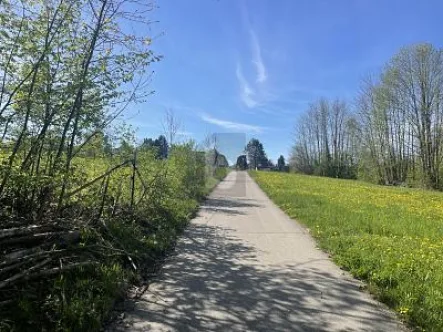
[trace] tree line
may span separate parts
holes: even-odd
[[[368,77],[362,81],[361,88],[353,103],[338,99],[333,101],[322,98],[311,104],[296,124],[295,140],[291,153],[290,163],[292,168],[302,173],[343,178],[362,179],[381,184],[420,186],[435,189],[442,189],[443,125],[443,50],[428,44],[419,44],[403,48],[386,64],[380,73]]]

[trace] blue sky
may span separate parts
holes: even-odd
[[[199,142],[210,133],[245,133],[247,138],[256,137],[262,142],[269,157],[275,162],[281,153],[287,158],[292,144],[293,128],[298,116],[306,109],[309,103],[320,97],[340,97],[352,102],[358,90],[361,79],[367,74],[376,72],[403,46],[420,42],[430,42],[439,47],[443,47],[443,0],[435,0],[254,0],[158,0],[158,8],[151,13],[151,18],[157,22],[145,34],[154,38],[153,47],[156,53],[165,57],[151,68],[155,71],[151,86],[155,93],[146,103],[133,106],[128,115],[128,122],[138,129],[138,137],[158,136],[163,130],[161,125],[166,109],[171,109],[182,124],[182,138],[189,137]]]

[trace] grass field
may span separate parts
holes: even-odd
[[[251,172],[252,176],[273,201],[281,207],[290,217],[295,218],[307,226],[322,248],[329,252],[337,264],[350,271],[353,275],[366,281],[371,292],[391,307],[416,330],[443,331],[443,193],[413,189],[377,186],[362,182],[279,173]]]

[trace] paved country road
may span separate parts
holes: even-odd
[[[325,253],[317,249],[307,230],[288,217],[268,199],[246,172],[231,172],[227,177],[212,193],[177,245],[176,252],[168,259],[160,274],[135,304],[135,309],[125,313],[124,320],[112,329],[120,331],[388,331],[407,331],[388,310],[359,289],[360,284],[333,264]]]

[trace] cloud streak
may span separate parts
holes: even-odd
[[[205,122],[216,125],[225,129],[233,130],[238,131],[245,132],[262,133],[265,128],[264,127],[246,124],[235,122],[219,119],[218,119],[206,114],[202,114],[201,119]]]
[[[240,63],[237,62],[236,75],[240,88],[240,99],[247,108],[255,108],[261,106],[264,100],[264,92],[265,86],[264,84],[268,78],[267,70],[262,57],[261,48],[258,38],[255,32],[252,28],[249,22],[247,24],[250,38],[251,54],[250,62],[255,70],[255,79],[247,79],[244,74]]]
[[[254,64],[256,71],[256,82],[258,83],[262,83],[266,82],[267,78],[267,71],[262,58],[261,52],[261,48],[256,34],[252,28],[248,31],[250,32],[251,40],[252,51],[253,55],[252,62]]]
[[[248,82],[245,78],[242,71],[241,65],[238,63],[237,65],[236,74],[240,87],[240,97],[243,103],[249,108],[253,108],[259,105],[259,104],[255,97],[256,94],[254,90],[253,90]]]

